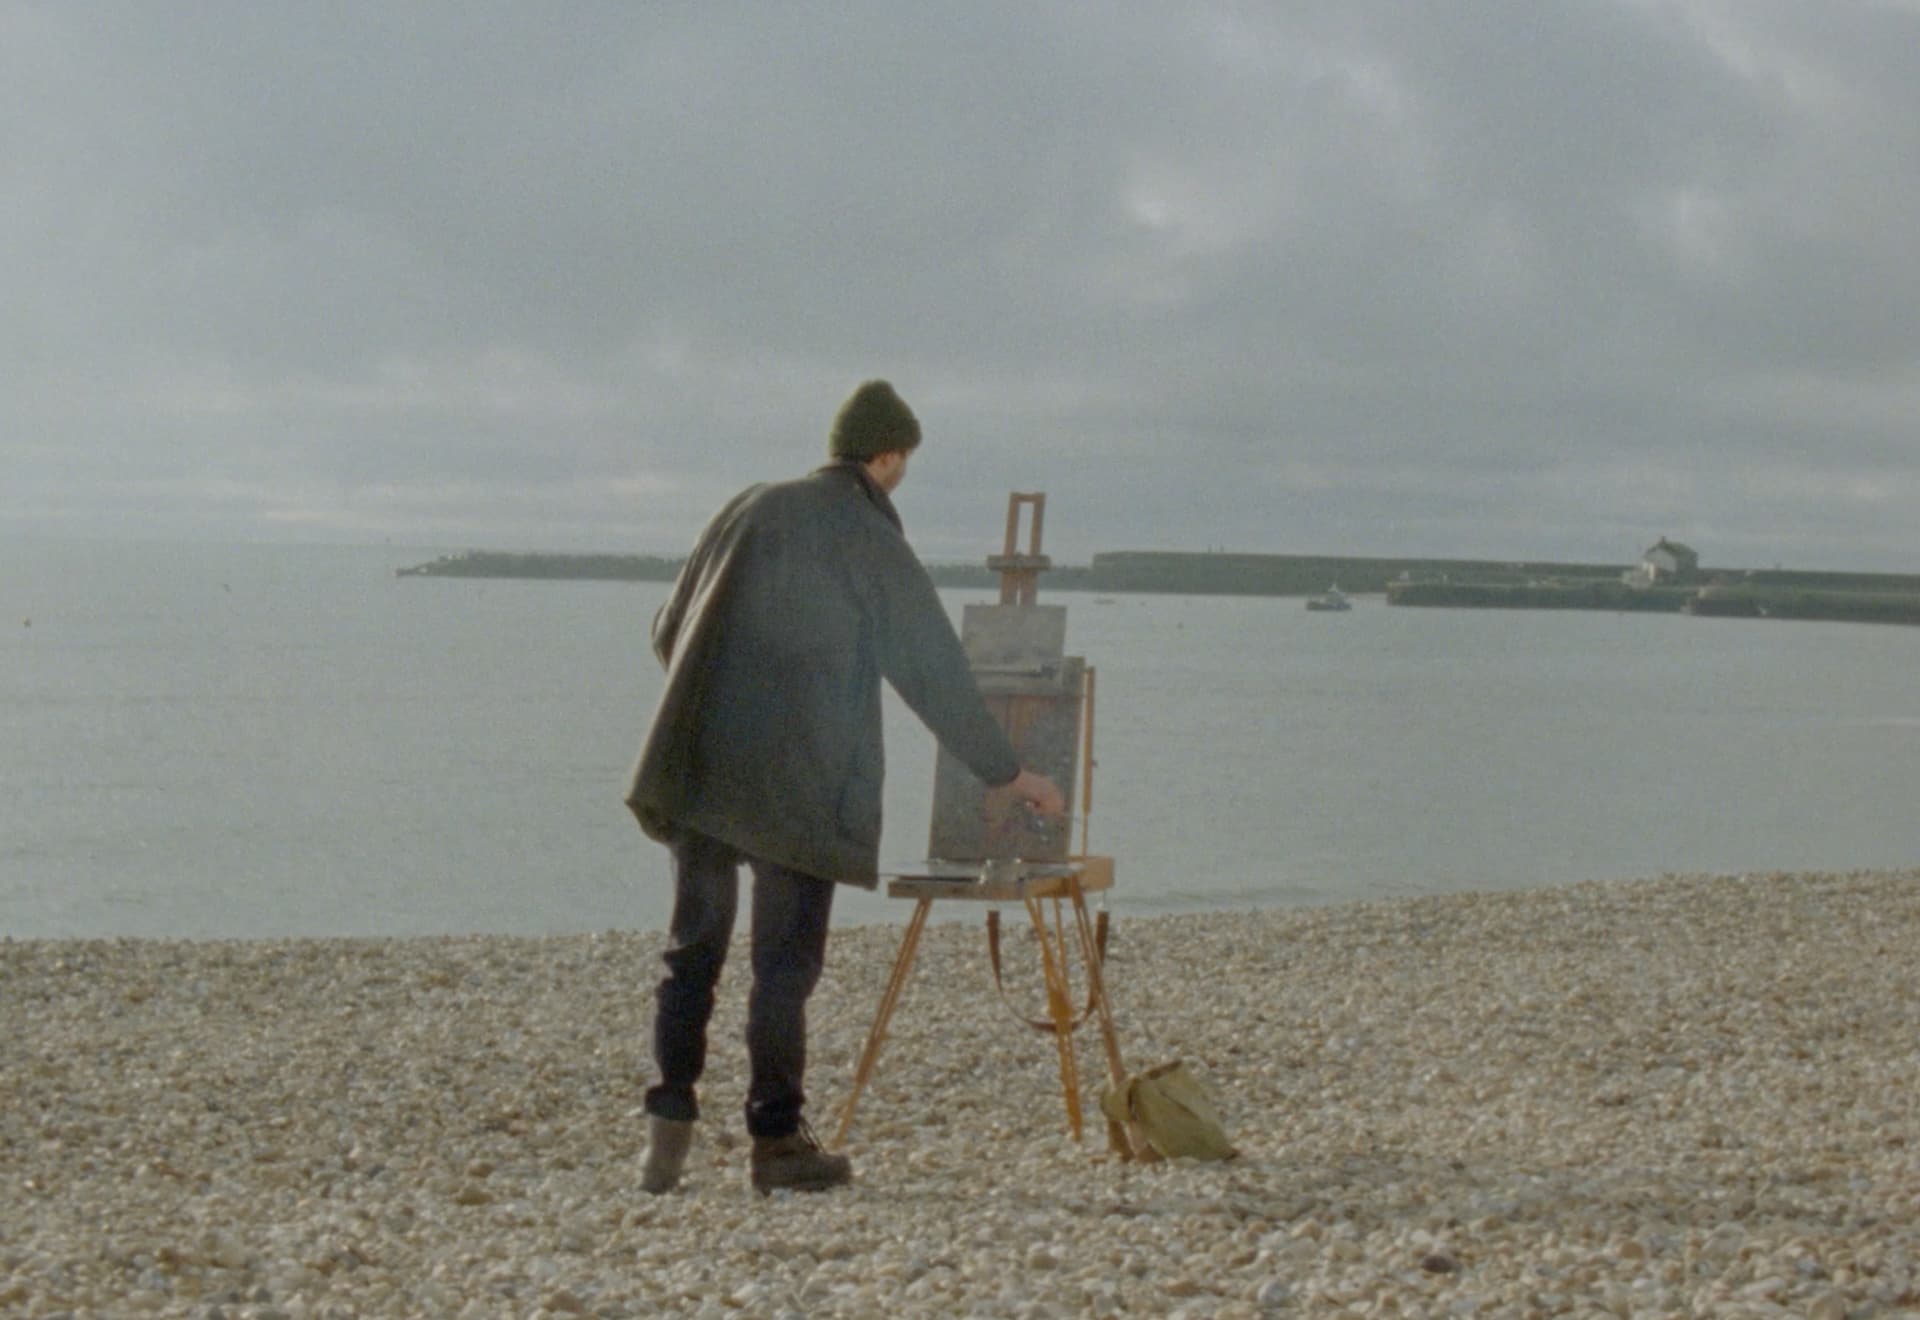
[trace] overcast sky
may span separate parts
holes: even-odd
[[[494,4],[0,1],[0,533],[680,552],[717,503],[741,485],[814,467],[837,404],[864,377],[889,377],[920,415],[926,438],[898,504],[924,557],[972,558],[994,547],[1010,489],[1046,490],[1048,549],[1065,561],[1120,547],[1628,561],[1661,534],[1693,543],[1709,565],[1920,569],[1920,6],[1838,0],[1171,3]]]

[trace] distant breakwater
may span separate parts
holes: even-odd
[[[1752,575],[1704,583],[1641,586],[1615,581],[1501,583],[1434,581],[1395,583],[1386,590],[1388,604],[1446,608],[1595,610],[1680,613],[1703,617],[1875,623],[1920,624],[1920,592],[1901,575],[1885,575],[1887,584],[1876,589],[1812,587],[1779,581],[1762,582]],[[1777,569],[1767,576],[1777,579],[1790,575]]]
[[[1311,596],[1336,585],[1349,593],[1379,594],[1397,580],[1480,580],[1547,575],[1618,579],[1626,565],[1542,563],[1452,559],[1429,559],[1196,552],[1116,551],[1096,553],[1087,565],[1054,565],[1042,579],[1043,589],[1106,592],[1280,596]],[[672,581],[684,559],[660,556],[468,550],[397,570],[400,576],[574,580]],[[926,567],[938,586],[992,589],[999,575],[979,564],[929,563]]]
[[[1312,596],[1336,585],[1349,594],[1382,594],[1390,605],[1482,609],[1561,609],[1683,613],[1723,617],[1920,624],[1920,575],[1784,570],[1709,569],[1650,584],[1629,584],[1626,564],[1140,551],[1098,552],[1087,565],[1061,565],[1049,570],[1042,583],[1049,590],[1207,595]],[[677,557],[471,550],[396,570],[399,576],[672,582],[684,561]],[[982,565],[929,563],[928,572],[941,587],[992,590],[999,576]]]

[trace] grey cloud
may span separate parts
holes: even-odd
[[[1059,554],[1123,545],[1622,558],[1663,532],[1767,561],[1920,567],[1901,496],[1913,493],[1920,161],[1920,20],[1909,6],[1507,0],[1491,5],[758,6],[18,5],[0,11],[4,279],[19,312],[0,328],[0,529],[151,522],[205,533],[674,550],[732,487],[815,462],[832,408],[858,378],[891,375],[924,417],[930,440],[901,499],[923,552],[974,555],[1009,487],[1057,491]]]

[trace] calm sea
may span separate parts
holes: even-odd
[[[0,577],[0,936],[225,936],[577,931],[665,925],[665,854],[643,839],[618,799],[660,681],[645,640],[663,585],[397,579],[393,570],[435,552],[397,549],[8,544]],[[1391,609],[1369,598],[1348,615],[1307,613],[1299,600],[1065,594],[1070,648],[1099,673],[1091,846],[1118,858],[1112,908],[1123,913],[1302,904],[1660,874],[1920,865],[1920,629],[1609,614]],[[889,705],[888,859],[923,854],[934,757],[930,739],[898,702]],[[840,921],[884,921],[902,915],[885,898],[842,891]],[[981,593],[947,593],[955,613]]]

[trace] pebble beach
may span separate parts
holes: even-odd
[[[684,1185],[659,1199],[637,1191],[659,931],[567,936],[241,942],[9,941],[0,944],[0,1315],[248,1317],[463,1316],[1795,1316],[1825,1319],[1920,1315],[1920,872],[1693,876],[1291,910],[1114,919],[1107,968],[1122,1048],[1132,1070],[1181,1059],[1208,1090],[1240,1155],[1226,1162],[1114,1160],[1096,1116],[1080,1144],[1067,1137],[1053,1045],[1014,1018],[1043,1008],[1029,940],[1009,940],[1010,1008],[996,996],[978,920],[933,924],[849,1140],[856,1183],[832,1194],[752,1193],[742,1127],[744,958],[729,969],[715,1023],[702,1121]],[[836,929],[812,1016],[811,1115],[830,1135],[902,929],[882,925]],[[1105,1072],[1096,1033],[1079,1035],[1089,1114]]]

